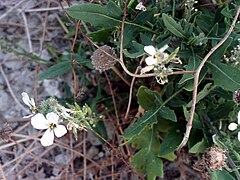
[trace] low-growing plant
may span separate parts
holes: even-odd
[[[187,149],[189,153],[200,154],[200,159],[193,167],[206,178],[219,179],[240,179],[239,169],[240,151],[240,136],[239,132],[240,116],[239,102],[240,98],[240,42],[240,25],[239,21],[240,5],[237,0],[229,2],[218,1],[207,4],[203,2],[190,0],[184,1],[147,1],[139,2],[135,0],[127,1],[110,0],[106,3],[83,3],[71,6],[65,10],[76,27],[74,33],[74,44],[69,53],[56,60],[54,64],[47,71],[40,74],[39,79],[50,78],[72,71],[74,78],[74,100],[77,96],[76,74],[80,76],[79,81],[88,85],[92,83],[86,76],[86,72],[98,73],[93,69],[105,74],[108,82],[112,80],[120,82],[130,88],[129,98],[126,98],[126,88],[115,93],[110,87],[110,94],[118,93],[118,97],[111,102],[102,91],[106,88],[101,83],[101,78],[98,79],[98,87],[96,95],[91,107],[85,106],[81,107],[77,104],[71,105],[67,108],[61,105],[54,99],[50,98],[40,105],[38,111],[32,118],[32,125],[38,119],[45,121],[53,117],[61,119],[68,125],[68,129],[73,129],[75,137],[78,129],[91,129],[96,123],[96,116],[92,114],[92,109],[96,110],[96,105],[101,101],[112,111],[116,112],[117,125],[120,126],[120,122],[128,121],[127,127],[117,127],[123,132],[122,136],[124,140],[120,146],[131,145],[136,150],[131,159],[131,165],[140,173],[148,179],[156,179],[156,177],[164,177],[164,168],[163,161],[173,161],[177,158],[176,151],[180,151],[183,147]],[[131,109],[138,109],[136,122],[135,123]],[[117,115],[120,108],[125,112],[125,118]],[[59,127],[58,123],[49,126],[50,130]],[[54,135],[59,137],[66,132],[62,126],[62,133]],[[53,142],[44,142],[44,137],[41,144],[48,145]],[[89,41],[89,45],[82,43],[82,39]],[[76,42],[77,36],[83,38]],[[35,107],[30,103],[31,108],[35,111]],[[130,105],[135,100],[137,104]],[[109,71],[110,76],[105,72]]]

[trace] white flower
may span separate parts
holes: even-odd
[[[230,123],[228,127],[229,130],[232,131],[236,130],[240,124],[240,110],[238,113],[238,124],[236,123]],[[240,132],[238,132],[238,139],[240,142]]]
[[[139,2],[135,8],[137,10],[146,11],[146,7],[144,6],[142,2]]]
[[[165,61],[170,56],[166,53],[163,52],[168,48],[168,45],[163,46],[163,47],[158,50],[154,47],[150,45],[151,46],[146,46],[144,47],[144,51],[150,55],[150,56],[145,59],[145,61],[148,66],[152,65],[156,65]]]
[[[53,144],[54,140],[54,133],[57,138],[64,136],[67,132],[67,130],[65,126],[63,125],[59,125],[59,116],[53,112],[46,114],[46,119],[43,114],[39,113],[35,115],[35,116],[31,118],[31,123],[34,128],[37,129],[41,130],[46,129],[46,130],[42,137],[40,141],[43,146],[49,146]]]
[[[28,94],[25,92],[23,92],[21,93],[23,102],[30,108],[30,110],[34,111],[35,109],[36,111],[36,107],[35,102],[33,98],[29,98]]]

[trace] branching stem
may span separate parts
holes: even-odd
[[[199,76],[202,69],[205,63],[212,54],[225,42],[233,30],[234,27],[237,21],[240,11],[240,6],[239,6],[236,14],[232,23],[232,24],[224,38],[215,46],[214,46],[204,58],[196,70],[194,74],[194,86],[192,98],[192,104],[189,117],[188,120],[188,122],[186,126],[186,131],[185,133],[182,141],[178,148],[179,151],[183,146],[185,146],[189,138],[190,133],[192,128],[192,124],[195,111],[196,104],[197,92],[199,80]]]

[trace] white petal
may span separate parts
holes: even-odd
[[[168,59],[169,55],[170,54],[164,53],[163,54],[164,58],[163,56],[164,61]]]
[[[150,56],[146,58],[145,61],[148,66],[157,64],[157,59],[153,58],[153,56]]]
[[[145,46],[144,49],[144,51],[148,53],[148,54],[153,56],[154,55],[156,54],[156,49],[152,46]]]
[[[23,116],[24,119],[31,118],[33,115],[34,117],[34,114],[30,114],[30,115]]]
[[[47,129],[48,127],[49,122],[47,121],[43,114],[39,113],[37,114],[31,118],[31,122],[32,126],[36,129]]]
[[[238,123],[240,126],[240,110],[238,113]]]
[[[147,66],[141,69],[141,74],[143,74],[152,70],[153,68],[154,70],[154,66],[152,64],[151,66]]]
[[[50,124],[51,123],[58,124],[59,117],[56,113],[52,112],[51,112],[47,114],[46,117],[46,118]]]
[[[138,5],[137,3],[137,6],[134,8],[138,10],[146,11],[146,7],[144,6],[142,2],[141,1]]]
[[[161,48],[157,51],[159,52],[164,52],[169,46],[167,44],[165,45]]]
[[[25,92],[24,92],[20,95],[22,95],[22,99],[25,104],[31,108],[30,99],[27,93]]]
[[[32,107],[36,107],[35,102],[33,98],[30,98],[30,100]]]
[[[240,142],[240,132],[238,132],[238,139]]]
[[[57,138],[58,136],[58,138],[64,136],[67,132],[67,130],[65,126],[63,125],[58,125],[56,126],[58,127],[54,128],[54,132]]]
[[[235,123],[230,123],[228,127],[229,130],[233,131],[237,129],[238,125]]]
[[[47,129],[43,135],[40,141],[43,146],[49,146],[53,144],[54,140],[54,134],[52,130],[51,129]]]

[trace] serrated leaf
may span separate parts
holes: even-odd
[[[155,180],[157,176],[158,177],[163,177],[163,163],[160,157],[158,157],[159,147],[160,147],[160,143],[158,139],[158,135],[156,127],[155,126],[151,128],[146,128],[140,135],[133,139],[134,143],[137,143],[140,148],[141,146],[141,149],[134,155],[131,163],[141,174],[146,175],[148,180]]]
[[[152,157],[150,156],[147,161],[146,169],[147,175],[147,179],[150,180],[155,180],[156,178],[157,177],[161,177],[162,179],[163,175],[163,161],[159,158],[156,156],[152,156]]]
[[[240,73],[240,69],[237,68],[232,66],[229,64],[224,64],[218,61],[213,61],[215,62],[208,62],[208,67],[211,69],[213,77],[214,83],[214,85],[219,86],[225,90],[231,91],[233,92],[240,87],[240,79],[239,77]]]
[[[186,38],[184,34],[184,32],[181,26],[171,17],[166,14],[163,14],[162,16],[164,24],[169,31],[178,37],[182,38]]]
[[[160,147],[160,153],[159,155],[161,156],[174,152],[177,148],[181,142],[183,137],[183,134],[182,129],[178,128],[180,127],[175,126],[168,131],[170,132],[167,132]]]
[[[57,76],[62,75],[70,71],[71,69],[71,62],[69,61],[64,61],[62,62],[52,66],[49,68],[44,72],[39,75],[38,80],[48,79],[53,78]]]

